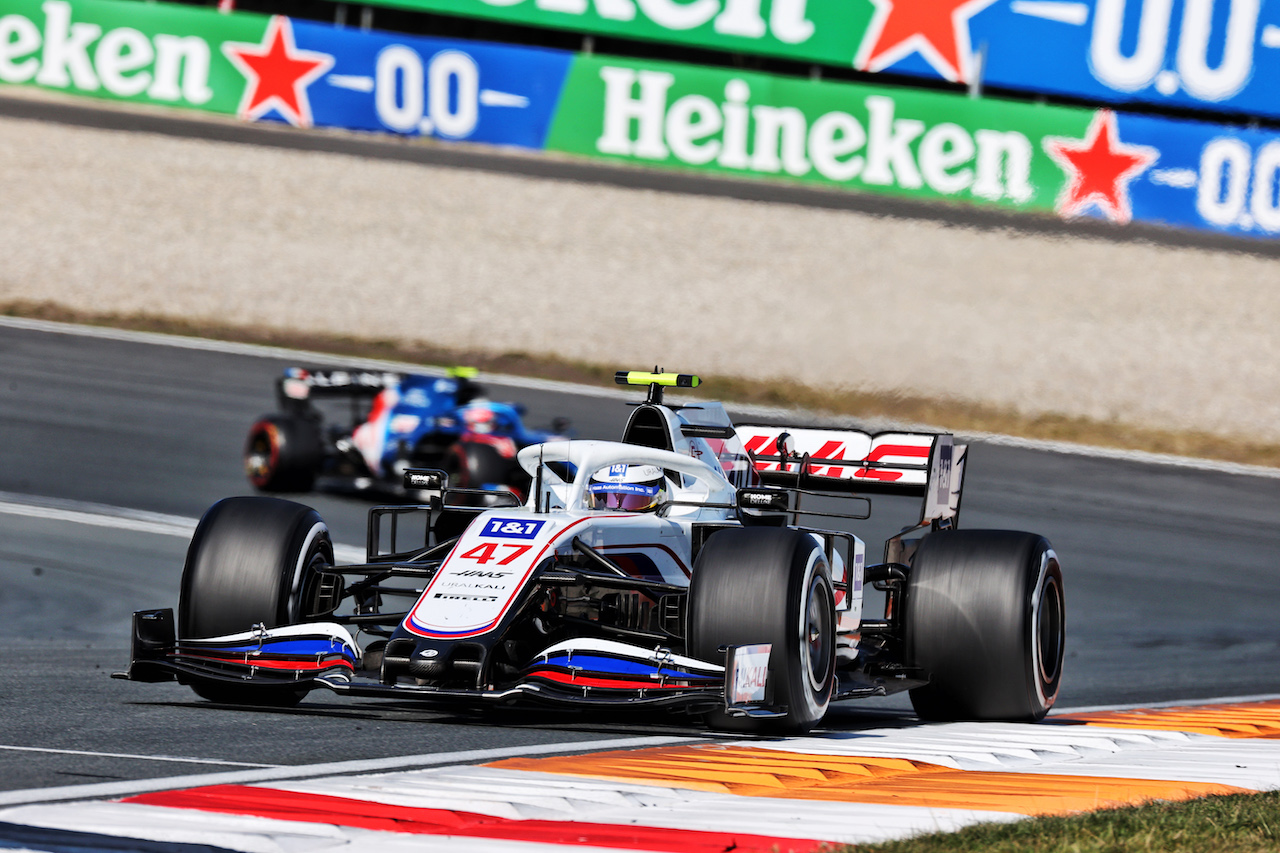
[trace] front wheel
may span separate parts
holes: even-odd
[[[770,643],[766,704],[787,708],[785,716],[776,718],[731,717],[723,713],[713,714],[710,722],[715,728],[804,734],[822,720],[827,710],[835,681],[835,599],[828,561],[815,537],[795,530],[772,528],[746,528],[718,531],[707,540],[696,561],[688,595],[688,646],[691,657],[716,662],[724,659],[720,647]]]
[[[191,541],[183,571],[178,618],[178,636],[183,639],[203,639],[244,632],[260,623],[269,629],[327,615],[337,604],[332,577],[321,573],[335,562],[328,528],[315,510],[297,503],[269,497],[234,497],[217,502],[204,514]],[[306,688],[248,686],[216,681],[195,681],[191,685],[197,694],[212,701],[241,704],[294,705],[308,692]]]
[[[1056,700],[1061,678],[1065,638],[1065,613],[1062,570],[1049,542],[1036,534],[993,530],[936,532],[924,538],[916,552],[904,603],[904,635],[907,659],[928,673],[929,684],[911,691],[912,705],[923,720],[1035,721],[1043,718]]]

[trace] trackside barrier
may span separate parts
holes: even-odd
[[[35,86],[95,97],[182,107],[304,126],[327,126],[553,150],[593,158],[743,177],[774,179],[925,200],[944,200],[1041,215],[1166,225],[1240,236],[1271,238],[1280,235],[1280,133],[1101,110],[1042,105],[882,86],[829,82],[538,49],[350,30],[307,21],[127,0],[0,0],[0,82]]]
[[[502,22],[778,58],[863,71],[910,75],[964,84],[980,78],[985,85],[1032,92],[1063,94],[1091,101],[1136,102],[1280,117],[1280,100],[1273,95],[1280,83],[1280,6],[1252,0],[968,0],[925,4],[905,0],[524,0],[377,0],[377,4]]]
[[[248,13],[219,14],[212,9],[125,0],[0,0],[0,82],[32,85],[109,99],[165,105],[285,122],[301,127],[326,126],[541,148],[572,55],[564,52],[341,29],[330,25]]]
[[[548,148],[591,156],[739,176],[769,177],[928,200],[947,199],[1026,212],[1103,218],[1118,223],[1140,221],[1252,236],[1280,234],[1280,203],[1275,192],[1280,165],[1280,134],[1097,110],[1040,105],[886,87],[816,81],[680,65],[579,55],[572,67],[548,141]]]

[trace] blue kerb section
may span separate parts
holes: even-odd
[[[546,664],[564,667],[573,667],[597,673],[609,673],[623,675],[637,675],[646,676],[655,674],[688,679],[702,679],[719,681],[723,678],[718,675],[706,675],[687,672],[619,658],[578,653],[548,656]]]
[[[51,829],[0,822],[0,850],[37,850],[52,853],[99,853],[103,851],[128,851],[132,853],[235,853],[229,849],[209,845],[156,841],[67,830]]]

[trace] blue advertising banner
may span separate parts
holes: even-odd
[[[313,125],[380,131],[541,149],[573,55],[567,52],[342,29],[326,24],[292,20],[293,51],[324,66],[305,87]],[[259,117],[289,119],[269,110]]]
[[[854,191],[1004,208],[1039,215],[1158,224],[1253,238],[1280,238],[1280,133],[1112,110],[1032,103],[880,84],[855,84],[689,65],[353,30],[281,17],[120,0],[0,0],[0,85],[31,85],[84,96],[160,104],[308,127],[324,126],[553,150],[577,156],[770,180],[813,182]],[[1097,33],[1088,21],[1109,8],[1123,33],[1117,53],[1090,42],[1088,75],[1128,73],[1133,86],[1147,79],[1159,50],[1172,51],[1179,86],[1167,97],[1220,94],[1229,104],[1256,92],[1268,52],[1261,52],[1237,94],[1227,94],[1243,67],[1225,47],[1201,57],[1171,43],[1155,7],[1186,18],[1197,8],[1216,34],[1218,11],[1228,43],[1242,19],[1258,31],[1263,7],[1243,17],[1251,0],[1227,0],[1194,7],[1207,0],[1097,0],[1097,6],[1054,0],[961,0],[1031,20],[1047,34],[1056,26]],[[879,21],[876,48],[862,59],[896,68],[930,55],[923,40],[894,41],[927,21],[924,12],[908,26]],[[1130,39],[1124,4],[1143,9]],[[1025,62],[1049,63],[1050,49],[1037,53],[1025,43]],[[1000,45],[985,41],[995,77]],[[1274,27],[1267,23],[1258,42],[1268,48]],[[1066,79],[1072,71],[1066,63],[1052,69]]]
[[[1117,103],[1128,101],[1280,117],[1280,2],[1261,0],[950,0],[912,5],[906,0],[871,0],[880,11],[872,23],[854,67],[969,82],[980,74],[984,84]]]
[[[1029,103],[876,84],[826,82],[733,70],[609,57],[577,56],[546,144],[551,150],[636,164],[823,185],[855,191],[998,207],[1034,215],[1168,226],[1254,238],[1280,238],[1280,131],[1243,130],[1225,125],[1098,109]]]
[[[1117,117],[1117,132],[1138,164],[1134,167],[1140,178],[1129,183],[1133,219],[1249,237],[1280,237],[1280,133],[1244,130],[1194,122],[1173,121],[1162,118],[1122,114]],[[1069,178],[1073,173],[1069,167],[1065,169]]]
[[[283,81],[292,80],[313,124],[545,149],[551,124],[571,113],[583,118],[596,110],[562,97],[569,74],[586,58],[559,51],[353,31],[324,24],[273,18],[259,46],[226,44],[222,51],[246,77],[244,97],[260,105],[240,103],[242,117],[294,120]],[[1119,223],[1144,222],[1251,237],[1280,237],[1280,134],[1106,110],[1055,108],[1081,129],[1065,135],[1037,129],[1046,114],[1034,105],[1005,102],[1000,110],[1027,139],[1029,211],[1043,204],[1064,218],[1094,217]],[[1034,51],[1031,39],[983,42],[990,64],[989,84],[1020,66],[1001,45],[1015,46],[1024,64],[1034,62],[1064,81],[1063,88],[1093,86],[1093,95],[1116,97],[1099,79],[1139,81],[1133,57],[1155,56],[1156,31],[1148,10],[1130,26],[1120,14],[1125,8],[1151,10],[1161,2],[1195,4],[1205,0],[1097,0],[1097,7],[1046,0],[1002,0],[989,11],[1003,12],[1005,24],[1044,33],[1043,41],[1054,48]],[[1220,51],[1212,65],[1187,58],[1183,49],[1174,52],[1186,71],[1170,99],[1226,92],[1226,76],[1239,62]],[[1086,39],[1092,14],[1114,14],[1121,30],[1139,30],[1136,49],[1122,40],[1104,50]],[[939,93],[939,110],[979,113],[992,102]],[[1053,63],[1067,44],[1098,59],[1081,69]],[[589,155],[608,121],[602,116],[583,127],[593,144],[577,147]],[[632,92],[624,106],[637,121],[647,100],[643,92]],[[1076,42],[1049,37],[1055,26],[1082,37]],[[926,158],[923,141],[919,151],[906,147],[900,156]],[[981,21],[974,26],[979,38],[997,33]],[[1236,10],[1251,0],[1230,0],[1217,6]],[[885,87],[884,97],[904,99],[908,93]],[[818,84],[834,95],[848,84]],[[1247,82],[1240,92],[1255,92],[1256,82]],[[928,126],[932,115],[919,116]]]
[[[983,82],[1003,88],[1121,104],[1129,101],[1280,118],[1280,0],[1152,0],[694,0],[378,0],[389,5],[500,21],[509,24],[568,30],[634,40],[676,44],[733,54],[773,56],[815,65],[914,75],[955,83]]]

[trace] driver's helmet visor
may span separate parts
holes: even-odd
[[[660,484],[606,483],[592,483],[588,488],[592,509],[609,509],[634,512],[649,509],[657,503],[662,490]]]

